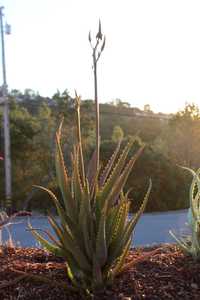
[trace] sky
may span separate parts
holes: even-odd
[[[67,89],[72,97],[75,89],[85,99],[93,99],[93,93],[92,53],[88,40],[88,33],[90,29],[94,38],[98,28],[98,20],[101,19],[103,33],[106,35],[106,46],[98,64],[98,76],[99,98],[101,102],[108,102],[117,98],[129,102],[132,106],[142,108],[146,104],[150,104],[153,111],[166,113],[175,112],[183,108],[186,102],[193,102],[200,106],[200,0],[194,0],[59,0],[0,0],[0,5],[4,6],[5,19],[12,27],[12,34],[5,37],[6,51],[7,82],[10,89],[21,89],[30,88],[45,96],[52,96],[58,88],[61,92]]]

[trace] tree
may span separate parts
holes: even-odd
[[[115,126],[113,130],[112,139],[112,141],[116,143],[122,140],[124,136],[124,133],[121,127],[119,126]]]
[[[118,99],[114,99],[116,100],[112,103],[115,105],[120,108],[126,107],[124,108],[130,108],[130,103],[129,103],[125,101],[121,101],[123,100],[116,98]]]
[[[186,104],[184,109],[176,114],[169,122],[169,126],[168,130],[165,134],[165,138],[166,144],[165,144],[167,155],[173,159],[175,163],[186,166],[192,168],[198,168],[200,165],[200,157],[199,153],[200,147],[200,114],[198,106],[194,104]]]
[[[146,113],[152,112],[151,107],[149,104],[145,104],[144,107],[144,112],[148,112]]]

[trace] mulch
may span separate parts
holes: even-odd
[[[165,244],[149,248],[139,248],[131,250],[127,258],[127,262],[133,262],[132,266],[127,270],[116,278],[113,285],[104,291],[93,296],[93,300],[117,299],[126,300],[135,299],[133,300],[147,299],[151,300],[170,299],[200,299],[200,263],[193,261],[191,257],[186,256],[178,249],[176,245]],[[0,255],[0,300],[20,300],[25,299],[30,300],[71,299],[83,299],[83,295],[74,290],[66,276],[66,269],[64,261],[40,249],[30,248],[2,248],[2,252]],[[153,251],[151,256],[146,255],[149,251]]]

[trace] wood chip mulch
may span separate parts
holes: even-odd
[[[130,268],[117,277],[112,287],[108,287],[105,291],[94,295],[93,300],[115,299],[128,300],[132,299],[136,300],[145,299],[153,300],[168,299],[200,299],[200,263],[194,262],[190,257],[186,256],[174,245],[165,244],[149,248],[139,248],[131,250],[127,258],[127,262],[135,262]],[[3,248],[0,255],[0,300],[23,300],[43,299],[48,300],[83,299],[83,296],[74,290],[66,276],[66,269],[64,261],[40,249],[30,248]],[[150,251],[154,251],[151,256],[143,255]]]

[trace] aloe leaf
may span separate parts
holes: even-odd
[[[97,235],[96,244],[96,258],[101,268],[105,263],[107,258],[107,249],[106,240],[105,223],[105,213],[103,212],[101,216],[100,223],[99,221],[99,226]]]
[[[190,188],[189,198],[190,200],[190,206],[193,217],[193,218],[197,220],[198,219],[199,211],[199,202],[200,184],[200,178],[199,180],[200,169],[199,169],[196,174],[192,169],[184,167],[181,168],[188,170],[193,176],[193,179]],[[194,198],[195,186],[197,186],[198,190],[195,197]]]
[[[72,267],[72,263],[68,264],[66,264],[67,272],[67,274],[72,283],[76,288],[80,289],[82,288],[81,283],[80,277],[82,279],[83,276],[80,275],[80,270],[79,272],[77,268],[75,271]]]
[[[190,247],[185,243],[184,242],[179,240],[174,234],[171,230],[169,232],[171,236],[172,236],[183,251],[187,253],[191,253]]]
[[[84,161],[82,147],[81,134],[80,117],[80,102],[81,100],[80,95],[79,97],[75,91],[76,97],[75,96],[76,106],[76,115],[77,133],[79,149],[80,160],[81,164],[80,163],[81,174],[82,184],[85,185],[85,172]]]
[[[118,142],[120,143],[118,143],[116,148],[113,154],[107,164],[104,170],[101,175],[99,182],[99,186],[102,187],[105,183],[111,170],[112,170],[113,165],[118,154],[120,149],[121,141]]]
[[[65,235],[62,229],[58,224],[54,218],[49,216],[48,218],[50,223],[56,234],[56,235],[59,239],[62,246],[60,248],[66,253],[65,256],[66,259],[68,263],[67,265],[68,267],[67,269],[72,271],[76,278],[80,273],[80,269],[79,265],[75,260],[73,256],[74,252],[72,255],[69,250],[66,249],[65,244],[65,240],[64,242],[65,236]],[[70,269],[69,267],[70,265]],[[71,277],[70,279],[72,279]]]
[[[56,207],[58,214],[61,219],[61,223],[64,224],[66,223],[66,219],[67,215],[66,215],[64,210],[58,200],[54,193],[50,190],[44,187],[37,185],[34,186],[46,192],[50,195],[50,198],[53,202]]]
[[[47,230],[45,230],[38,228],[34,228],[29,230],[38,232],[39,231],[43,233],[48,237],[51,242],[53,242],[54,245],[55,243],[55,246],[60,247],[62,246],[60,242]]]
[[[57,256],[63,257],[64,255],[65,257],[65,254],[61,247],[56,246],[48,241],[40,235],[37,231],[33,229],[33,227],[29,224],[28,226],[30,230],[31,230],[33,235],[40,243],[45,249]]]
[[[80,246],[81,249],[83,246],[82,239],[82,235],[80,229],[78,225],[79,224],[73,221],[67,216],[66,217],[66,224],[63,226],[65,230],[66,227],[68,231],[69,230],[74,239],[77,240]]]
[[[131,238],[127,243],[125,247],[124,248],[123,252],[115,266],[113,270],[113,277],[114,277],[118,274],[119,274],[122,269],[123,266],[128,253],[131,245]]]
[[[193,176],[194,177],[196,177],[196,175],[195,171],[190,168],[182,166],[180,166],[181,168],[186,170],[190,172]]]
[[[86,184],[84,188],[83,195],[80,208],[79,217],[79,230],[83,239],[84,243],[83,247],[85,248],[88,259],[91,260],[93,251],[92,246],[90,234],[90,224],[92,216],[91,217],[90,199],[88,182],[86,182]]]
[[[97,150],[96,148],[93,152],[92,157],[89,162],[87,172],[87,177],[86,175],[89,185],[89,187],[91,199],[93,199],[94,194],[97,192],[98,188],[98,178],[100,169],[100,165],[98,169],[96,169],[97,159]]]
[[[93,153],[92,157],[89,162],[87,173],[87,176],[86,174],[89,183],[90,191],[93,191],[94,187],[94,184],[96,175],[96,171],[95,167],[97,154],[95,149]]]
[[[193,218],[197,219],[198,214],[197,213],[196,208],[195,210],[194,197],[194,190],[196,182],[195,177],[194,177],[191,184],[190,189],[189,198],[190,202],[190,206]]]
[[[115,184],[116,181],[120,175],[123,168],[124,168],[125,162],[131,147],[132,143],[128,143],[121,154],[115,166],[108,179],[104,185],[100,190],[97,196],[97,201],[102,202],[101,207],[105,206],[104,205],[105,200],[109,194]]]
[[[114,183],[110,193],[107,196],[106,201],[108,202],[108,208],[110,208],[118,198],[126,182],[134,164],[137,159],[143,150],[144,148],[144,146],[143,146],[136,152],[126,165],[125,169],[124,170],[121,175],[120,174],[116,180],[115,185]],[[103,203],[105,200],[102,200]]]
[[[90,264],[86,256],[85,257],[84,249],[81,249],[81,247],[80,240],[79,240],[73,236],[72,237],[67,227],[66,225],[64,229],[63,227],[63,236],[62,240],[64,248],[68,250],[73,256],[76,261],[83,270],[88,271],[91,269]]]
[[[115,220],[116,218],[121,205],[121,202],[120,204],[113,206],[109,211],[108,216],[107,214],[106,225],[106,238],[108,247],[109,247],[112,236],[112,230],[114,225],[112,224],[115,224]]]
[[[143,200],[142,204],[139,209],[135,215],[135,217],[134,215],[131,221],[130,221],[128,230],[129,232],[133,230],[133,229],[137,223],[140,217],[144,211],[145,208],[148,201],[149,196],[152,188],[152,181],[153,180],[149,179],[149,185],[147,191]]]
[[[78,284],[76,279],[69,265],[67,263],[66,265],[67,269],[67,273],[68,277],[74,285],[75,286],[79,285]]]
[[[75,260],[78,264],[80,268],[81,269],[87,272],[90,272],[91,268],[91,266],[88,260],[83,251],[82,251],[77,243],[79,241],[76,241],[73,239],[72,238],[70,239],[69,235],[65,234],[67,233],[65,232],[63,241],[64,245],[65,248],[71,253]]]
[[[81,285],[84,275],[83,271],[80,268],[80,267],[74,259],[74,258],[70,252],[68,252],[66,258],[67,263],[66,264],[67,269],[67,273],[69,277],[69,278],[76,287],[81,288]]]
[[[197,194],[200,194],[200,167],[197,171],[197,174],[198,184],[199,182],[198,187],[198,191],[199,193]],[[200,197],[198,197],[197,206],[199,212],[200,210]]]
[[[127,243],[128,241],[132,236],[133,231],[138,221],[146,206],[149,196],[152,186],[152,182],[150,178],[149,182],[149,186],[143,201],[138,211],[127,224],[125,229],[124,232],[123,238],[121,240],[111,254],[111,260],[115,259],[119,254]]]
[[[135,162],[142,152],[144,148],[145,147],[141,147],[136,153],[130,160],[127,164],[123,172],[120,176],[116,181],[116,182],[106,200],[108,203],[108,208],[110,208],[114,203],[114,202],[119,196],[125,184],[132,169]]]
[[[196,220],[195,222],[192,234],[192,247],[194,246],[195,249],[197,253],[197,256],[199,256],[198,253],[200,253],[200,231],[199,224]]]
[[[120,209],[119,214],[115,224],[114,225],[113,230],[113,234],[112,232],[109,248],[109,257],[108,261],[109,265],[113,265],[112,264],[118,256],[120,256],[123,251],[124,248],[127,243],[126,241],[123,242],[124,237],[125,233],[128,214],[128,211],[129,203],[125,203],[121,206],[121,211]]]
[[[53,217],[49,215],[48,218],[48,220],[54,231],[61,244],[63,245],[63,235],[62,228],[61,228]]]
[[[92,275],[93,281],[92,279],[94,287],[102,287],[103,283],[103,278],[101,268],[95,254],[93,254],[93,271]]]
[[[82,248],[85,252],[89,260],[90,258],[91,260],[91,256],[92,250],[90,246],[89,228],[88,223],[88,214],[86,201],[83,199],[82,198],[81,205],[79,215],[79,220],[77,226],[79,229],[80,235],[81,233],[80,240],[82,241],[82,245],[81,250]]]
[[[62,231],[59,235],[60,239],[61,238],[63,245],[64,248],[68,251],[72,253],[77,258],[75,258],[80,267],[87,271],[91,270],[90,269],[90,265],[85,255],[81,250],[79,245],[75,242],[80,240],[77,239],[75,240],[68,228],[67,223],[62,222]]]
[[[78,147],[77,146],[74,150],[73,162],[73,180],[72,180],[74,196],[74,200],[76,204],[76,210],[77,212],[76,217],[77,222],[78,220],[78,212],[80,208],[81,199],[82,199],[83,190],[81,181],[80,177],[79,168],[78,149]]]
[[[113,226],[111,232],[109,244],[111,243],[111,249],[112,247],[112,243],[116,244],[115,243],[115,242],[118,243],[118,239],[120,242],[122,237],[123,237],[124,231],[124,227],[125,227],[128,215],[128,214],[130,203],[125,201],[123,202],[122,202],[119,209],[114,222],[113,221]]]
[[[199,215],[199,206],[200,202],[199,204],[200,196],[199,197],[200,193],[200,179],[198,174],[195,179],[196,181],[196,186],[197,190],[196,193],[197,197],[194,202],[195,206],[195,208]]]
[[[92,261],[91,260],[94,249],[93,249],[90,235],[89,234],[89,229],[90,231],[88,224],[88,220],[85,218],[82,223],[83,227],[82,230],[83,234],[84,244],[86,252],[87,257],[90,263],[92,263]]]
[[[75,204],[72,198],[70,187],[70,180],[68,177],[67,172],[65,166],[63,155],[60,142],[61,136],[61,134],[62,122],[57,133],[56,134],[56,146],[55,157],[56,171],[56,175],[58,182],[64,201],[65,206],[70,218],[72,218],[76,217],[75,213],[76,209]]]

